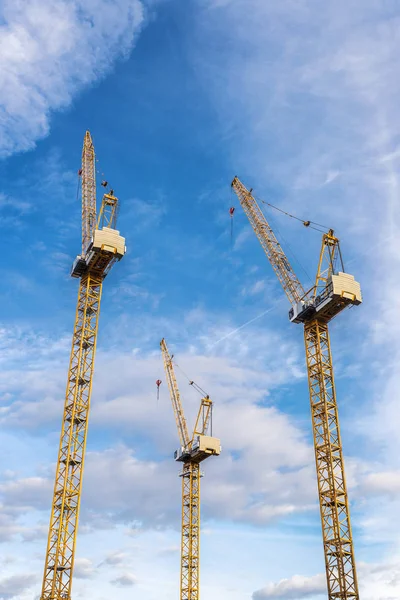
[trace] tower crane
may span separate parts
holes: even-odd
[[[189,435],[175,375],[172,359],[164,338],[160,343],[168,385],[177,426],[180,443],[180,447],[174,454],[175,460],[183,463],[181,475],[182,479],[182,514],[181,539],[180,600],[199,600],[200,542],[200,479],[202,475],[200,471],[200,463],[212,455],[219,455],[221,449],[220,440],[207,434],[208,428],[212,419],[212,402],[208,395],[202,397],[192,436]],[[194,382],[190,382],[199,392],[204,393]]]
[[[323,235],[315,285],[306,292],[293,270],[280,244],[251,192],[235,176],[231,185],[279,280],[291,305],[288,318],[291,322],[304,324],[304,333],[317,477],[328,595],[329,600],[359,600],[359,596],[343,457],[328,327],[328,323],[346,307],[360,304],[362,300],[360,285],[352,275],[345,273],[338,239],[332,229]]]
[[[118,208],[118,201],[112,190],[104,194],[97,223],[96,216],[95,153],[90,133],[86,130],[82,154],[82,167],[79,173],[82,178],[82,251],[72,265],[71,276],[80,280],[68,375],[51,513],[41,595],[41,600],[70,600],[82,482],[97,334],[103,281],[116,261],[120,260],[126,252],[125,240],[116,229]]]

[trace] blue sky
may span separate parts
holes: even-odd
[[[0,598],[28,600],[39,596],[77,288],[68,271],[80,247],[80,206],[76,194],[84,131],[91,130],[97,155],[98,179],[107,178],[121,201],[119,228],[129,251],[104,282],[73,594],[74,598],[156,600],[177,598],[179,583],[180,482],[173,456],[178,436],[165,382],[157,403],[155,380],[164,377],[158,343],[164,335],[180,366],[209,393],[215,402],[214,433],[221,438],[223,454],[205,465],[202,498],[202,595],[209,600],[229,596],[234,600],[319,600],[326,597],[302,332],[287,321],[288,303],[229,185],[236,174],[260,197],[297,215],[334,228],[340,238],[346,267],[361,283],[365,303],[332,322],[331,333],[360,587],[363,600],[392,600],[400,596],[400,557],[398,515],[400,504],[398,377],[399,358],[399,183],[400,135],[398,66],[400,12],[395,1],[349,0],[322,7],[316,0],[270,2],[262,0],[29,0],[22,2],[3,0],[0,24],[0,209],[3,231],[0,343],[0,449],[3,459],[0,474]],[[315,274],[321,235],[269,209],[265,211],[304,284]],[[188,419],[192,423],[200,399],[177,371]],[[235,206],[234,235],[230,238],[229,206]]]

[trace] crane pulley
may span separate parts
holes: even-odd
[[[252,193],[235,177],[232,182],[232,186],[291,304],[289,318],[291,322],[303,323],[314,441],[314,445],[328,594],[329,600],[359,600],[358,586],[345,475],[328,327],[329,321],[345,308],[362,302],[360,285],[353,276],[345,273],[338,239],[332,229],[322,235],[322,243],[315,283],[309,291],[304,290]],[[310,222],[303,222],[307,227]]]

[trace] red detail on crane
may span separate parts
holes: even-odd
[[[235,211],[235,207],[231,207],[229,210],[229,212],[231,219],[230,235],[231,241],[231,247],[233,244],[233,216]]]
[[[159,389],[162,382],[159,378],[157,381],[156,379],[157,391],[157,401],[159,398]]]

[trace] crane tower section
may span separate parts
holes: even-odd
[[[360,285],[353,276],[345,273],[338,240],[332,229],[323,235],[322,244],[315,283],[311,289],[305,292],[293,271],[288,260],[280,246],[276,252],[276,238],[250,191],[235,177],[232,182],[232,186],[283,287],[292,306],[289,312],[289,318],[292,322],[304,324],[304,334],[317,478],[328,596],[328,600],[359,600],[358,586],[343,456],[328,326],[328,322],[348,306],[359,305],[362,301]]]
[[[104,194],[99,217],[109,226],[96,227],[96,205],[94,183],[94,150],[89,131],[85,133],[82,160],[82,213],[82,253],[74,262],[71,275],[80,279],[67,383],[60,441],[46,553],[41,600],[70,600],[83,473],[98,325],[103,281],[113,264],[125,255],[125,240],[115,228],[118,200],[113,194]]]
[[[172,361],[172,357],[169,353],[165,340],[163,338],[160,343],[166,375],[181,445],[174,455],[175,460],[183,463],[181,472],[182,484],[181,562],[180,600],[199,600],[200,588],[200,479],[202,475],[200,468],[200,463],[212,455],[219,455],[221,450],[220,439],[207,435],[208,428],[211,420],[213,403],[207,395],[202,398],[192,436],[190,437],[188,431]],[[191,382],[199,390],[198,386]]]

